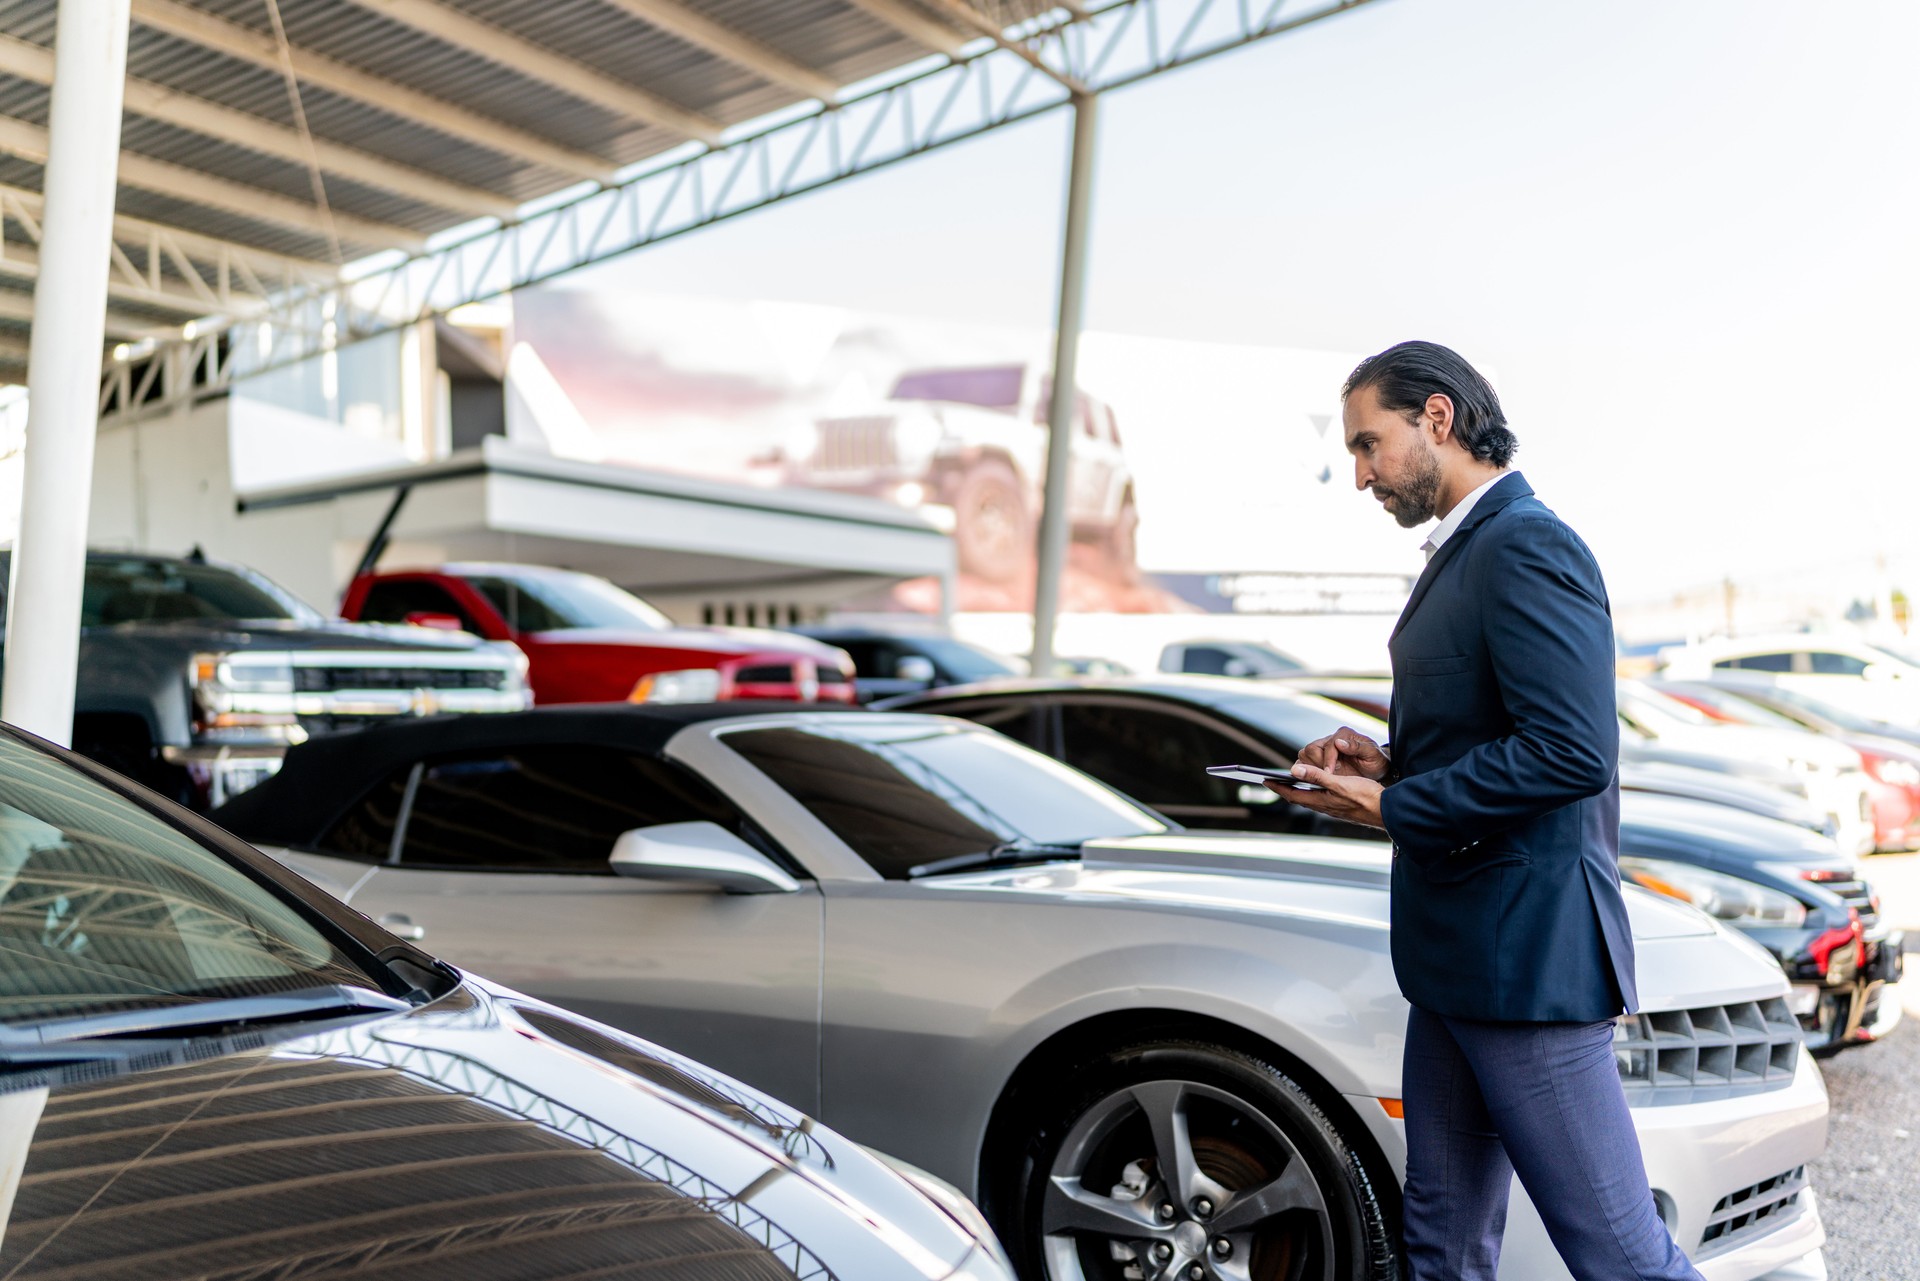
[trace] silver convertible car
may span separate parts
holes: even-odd
[[[216,819],[420,946],[547,1000],[692,1054],[977,1197],[1023,1273],[1036,1281],[1325,1281],[1398,1276],[1394,1230],[1404,1149],[1399,1062],[1406,1014],[1387,953],[1387,850],[1359,841],[1189,833],[1088,777],[970,722],[914,715],[731,706],[568,708],[393,726],[295,748],[278,777],[222,809]],[[1709,1281],[1822,1276],[1823,1230],[1805,1168],[1825,1144],[1827,1097],[1783,1000],[1787,983],[1772,958],[1691,908],[1632,892],[1645,1010],[1621,1023],[1616,1047],[1661,1211]],[[1517,1197],[1502,1276],[1531,1281],[1565,1275],[1524,1197]]]

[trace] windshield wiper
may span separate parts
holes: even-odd
[[[1081,843],[1045,843],[1009,840],[984,851],[973,852],[936,860],[909,868],[907,875],[911,879],[957,871],[1009,866],[1079,857],[1082,851]]]
[[[409,1003],[369,990],[334,984],[291,991],[200,1001],[179,1005],[129,1010],[25,1025],[0,1026],[0,1059],[15,1051],[35,1051],[82,1042],[122,1039],[173,1039],[207,1035],[266,1024],[280,1024],[359,1014],[399,1012],[413,1008]]]

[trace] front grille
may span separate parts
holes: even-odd
[[[826,420],[818,423],[818,441],[812,464],[821,471],[847,471],[892,468],[898,465],[894,434],[895,420],[890,415]]]
[[[1724,1252],[1772,1230],[1791,1218],[1807,1185],[1805,1167],[1798,1167],[1721,1198],[1713,1210],[1701,1239],[1700,1257]]]
[[[1698,1102],[1783,1088],[1793,1082],[1802,1041],[1800,1026],[1782,999],[1627,1015],[1616,1023],[1614,1047],[1617,1066],[1630,1106],[1652,1106]]]
[[[787,665],[764,665],[739,668],[734,675],[735,684],[791,684],[795,680],[793,669]]]
[[[507,672],[499,667],[469,668],[447,667],[369,666],[297,666],[294,670],[294,688],[299,693],[329,693],[341,691],[405,691],[419,689],[469,689],[498,690],[505,687]]]

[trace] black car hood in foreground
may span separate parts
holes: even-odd
[[[820,1277],[945,1277],[974,1246],[970,1235],[859,1147],[690,1062],[536,1002],[470,982],[431,1006],[396,1016],[352,1022],[197,1062],[176,1052],[28,1090],[0,1075],[0,1277],[105,1281],[161,1278],[404,1277],[410,1281],[633,1276],[655,1281],[746,1281]]]

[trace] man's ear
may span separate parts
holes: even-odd
[[[1428,397],[1424,409],[1424,414],[1429,424],[1428,429],[1431,442],[1436,446],[1443,445],[1452,439],[1454,426],[1454,408],[1449,396],[1441,393],[1434,393]]]

